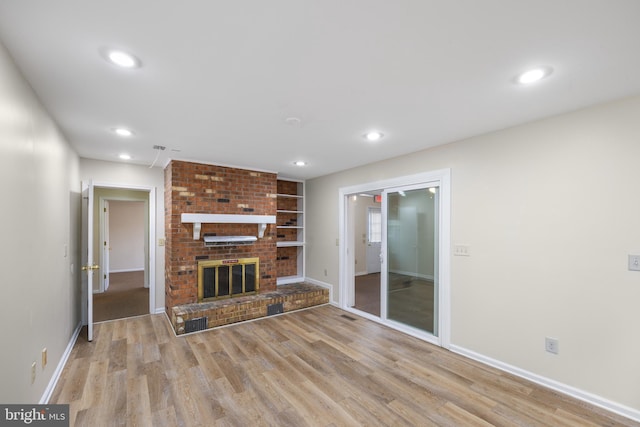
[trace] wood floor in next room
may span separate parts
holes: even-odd
[[[327,305],[175,338],[164,315],[150,315],[96,324],[94,341],[89,343],[80,335],[49,403],[70,403],[71,426],[135,425],[160,426],[452,426],[638,426],[633,422],[462,357],[391,329]]]

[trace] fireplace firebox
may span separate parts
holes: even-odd
[[[216,260],[203,260],[198,262],[198,302],[207,301],[244,295],[256,294],[259,289],[259,258],[240,258],[236,259]]]

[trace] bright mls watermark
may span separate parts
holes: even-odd
[[[4,405],[0,404],[0,427],[9,426],[24,426],[69,427],[69,405],[65,404],[51,405],[24,405],[16,404]]]

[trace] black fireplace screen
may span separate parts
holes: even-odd
[[[256,293],[259,288],[259,258],[243,258],[228,260],[200,261],[198,264],[198,301],[202,301],[221,298],[225,298]]]

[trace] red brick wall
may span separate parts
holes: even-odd
[[[298,183],[294,181],[278,181],[277,186],[277,190],[278,194],[286,194],[297,195],[298,193]]]
[[[278,248],[277,255],[277,273],[278,277],[295,276],[298,274],[297,266],[298,262],[297,260],[298,256],[298,247],[282,247]]]
[[[181,224],[181,213],[237,214],[254,215],[276,215],[277,174],[179,161],[173,161],[165,168],[165,228],[166,232],[165,263],[165,297],[167,313],[170,314],[171,308],[177,305],[197,302],[197,264],[199,260],[260,257],[260,292],[276,290],[276,260],[277,256],[275,224],[269,224],[262,238],[252,245],[246,246],[209,248],[205,247],[202,237],[206,234],[229,235],[258,235],[258,224],[202,224],[200,240],[193,240],[193,225],[189,223]]]

